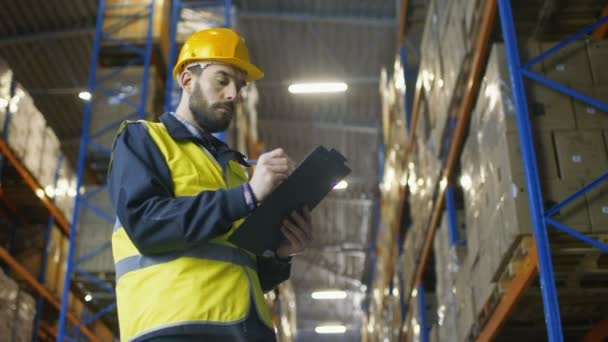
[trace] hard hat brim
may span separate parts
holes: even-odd
[[[245,74],[245,80],[249,82],[258,80],[264,77],[264,73],[255,65],[244,61],[240,59],[229,57],[218,57],[214,58],[210,58],[200,59],[195,58],[183,60],[180,64],[175,67],[173,74],[175,80],[178,81],[179,74],[183,71],[183,67],[191,63],[199,61],[202,62],[218,62],[224,64],[230,65],[242,70]]]

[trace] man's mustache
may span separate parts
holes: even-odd
[[[235,104],[232,102],[224,102],[220,103],[217,103],[213,105],[212,106],[213,109],[225,108],[231,111],[234,111]]]

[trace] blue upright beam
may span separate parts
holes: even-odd
[[[151,63],[152,35],[152,27],[154,12],[154,1],[150,0],[147,5],[138,4],[137,6],[143,8],[143,15],[133,16],[129,19],[138,18],[147,19],[146,37],[144,47],[138,46],[122,39],[113,37],[111,33],[105,32],[103,26],[104,16],[107,8],[105,0],[101,0],[98,9],[89,76],[88,87],[89,92],[110,97],[114,96],[115,92],[103,87],[102,84],[139,62],[143,62],[142,89],[138,104],[124,98],[119,101],[133,108],[134,112],[127,115],[123,120],[135,117],[142,118],[146,117],[146,105],[147,101],[149,71]],[[89,149],[95,149],[109,155],[111,151],[109,147],[101,145],[93,139],[99,135],[108,132],[120,122],[113,122],[91,134],[89,132],[93,108],[91,100],[86,103],[81,134],[81,140],[78,158],[76,194],[70,229],[66,272],[64,281],[58,329],[58,340],[63,341],[76,329],[67,330],[66,323],[68,296],[73,272],[78,272],[87,279],[113,294],[112,288],[84,270],[78,268],[77,264],[106,249],[109,244],[105,244],[75,261],[75,244],[77,233],[80,210],[88,210],[109,222],[108,228],[115,219],[86,200],[95,193],[106,187],[106,183],[88,195],[80,192],[84,184],[83,178],[86,161],[86,154]],[[97,73],[98,60],[103,39],[118,45],[124,50],[134,52],[138,57],[129,61],[122,67],[117,70],[98,78]],[[108,312],[106,309],[89,317],[88,321],[95,319]]]
[[[166,78],[165,101],[164,112],[171,112],[175,110],[173,106],[173,92],[174,88],[173,67],[175,63],[177,51],[176,40],[177,24],[181,7],[181,0],[173,0],[171,18],[169,29],[169,52],[167,64]]]
[[[448,185],[446,189],[446,205],[448,217],[448,227],[450,246],[452,247],[460,244],[458,233],[458,228],[456,211],[455,204],[454,193],[454,189],[452,185]]]
[[[512,85],[519,139],[521,147],[531,215],[538,256],[540,278],[545,317],[549,341],[554,342],[562,342],[563,338],[558,300],[556,291],[548,236],[545,219],[543,213],[543,204],[538,174],[538,170],[535,153],[524,85],[515,29],[510,0],[498,0],[498,6],[503,36],[504,36],[510,80]]]
[[[408,99],[409,90],[407,86],[408,75],[407,60],[406,47],[404,44],[400,49],[400,58],[403,71],[403,75],[405,90],[403,96],[405,115],[406,126],[408,133],[411,129],[411,105]],[[394,75],[395,78],[399,75]]]
[[[67,337],[66,332],[66,323],[68,307],[68,298],[70,289],[72,266],[72,261],[74,258],[74,247],[76,236],[76,223],[78,219],[79,208],[78,203],[80,199],[80,192],[79,190],[82,185],[82,177],[84,173],[88,134],[88,127],[90,126],[92,106],[92,101],[88,101],[86,105],[83,121],[83,128],[81,134],[81,141],[79,151],[77,173],[77,182],[75,202],[75,208],[73,212],[72,222],[69,237],[69,243],[66,272],[64,278],[64,287],[62,293],[60,313],[58,328],[58,341],[62,341]],[[100,0],[96,21],[96,32],[94,38],[91,63],[90,65],[88,87],[90,94],[95,88],[95,84],[99,52],[100,52],[103,29],[103,20],[105,9],[105,0]]]
[[[429,330],[426,315],[425,292],[424,285],[420,284],[417,288],[418,312],[419,317],[420,335],[420,342],[429,342]]]
[[[44,236],[44,246],[42,258],[42,264],[40,272],[38,276],[38,280],[43,286],[46,281],[46,275],[48,264],[48,257],[50,245],[49,243],[52,231],[55,224],[54,216],[50,215],[47,224]],[[37,299],[36,308],[36,314],[34,322],[34,327],[32,335],[32,341],[36,342],[38,338],[38,332],[44,300],[40,294]],[[56,189],[59,176],[59,172],[65,157],[61,154],[58,159],[53,181],[53,185]],[[55,202],[55,193],[51,197],[51,201]]]

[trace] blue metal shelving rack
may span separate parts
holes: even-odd
[[[133,65],[143,65],[142,85],[139,103],[133,103],[123,98],[118,101],[134,110],[123,119],[144,119],[146,111],[149,72],[151,60],[152,42],[152,28],[154,12],[154,1],[134,3],[124,3],[113,5],[108,5],[105,0],[100,0],[96,21],[96,27],[93,44],[91,62],[89,73],[88,90],[92,97],[91,101],[87,102],[84,114],[77,168],[77,183],[74,209],[71,224],[65,281],[62,296],[57,341],[75,340],[69,337],[80,327],[76,326],[69,328],[65,325],[68,311],[68,296],[73,273],[78,273],[108,292],[113,294],[114,290],[104,282],[80,268],[79,264],[96,256],[110,246],[109,241],[94,249],[88,254],[75,259],[75,246],[78,236],[78,226],[79,214],[81,210],[89,210],[108,222],[108,233],[114,222],[114,214],[105,212],[89,203],[88,199],[106,187],[105,183],[93,190],[81,193],[84,182],[84,172],[87,160],[87,151],[91,149],[108,157],[111,153],[111,146],[104,146],[95,140],[103,134],[117,129],[123,120],[111,122],[105,127],[94,132],[89,131],[92,115],[103,115],[103,113],[94,113],[93,102],[98,98],[107,98],[117,95],[113,91],[106,89],[104,84],[116,77]],[[135,58],[131,60],[118,70],[102,76],[98,75],[98,64],[102,45],[105,41],[119,47],[124,51],[135,54]],[[134,20],[146,20],[147,26],[146,36],[143,43],[135,44],[117,37],[114,33]],[[104,19],[106,12],[118,8],[128,8],[137,14],[127,16],[109,31],[104,26]],[[115,302],[94,314],[87,314],[86,320],[80,323],[85,325],[101,317],[115,308]]]
[[[583,37],[602,25],[608,22],[608,17],[604,17],[595,23],[590,25],[526,63],[522,64],[520,58],[517,43],[517,39],[510,0],[498,0],[498,7],[501,25],[505,43],[510,80],[512,85],[519,139],[521,146],[523,162],[531,214],[538,258],[538,266],[546,325],[549,341],[556,342],[563,341],[562,327],[557,293],[555,285],[552,261],[547,229],[548,225],[596,247],[604,252],[608,252],[608,246],[599,242],[556,221],[552,217],[561,209],[590,190],[596,187],[608,178],[608,173],[604,174],[547,211],[543,209],[542,195],[541,190],[527,103],[523,80],[524,76],[541,84],[591,105],[604,111],[608,111],[608,105],[545,78],[531,71],[530,67],[574,41]]]
[[[104,83],[119,75],[130,66],[140,64],[144,67],[140,99],[139,103],[133,103],[126,100],[120,100],[124,104],[132,107],[133,111],[123,119],[144,119],[146,111],[148,81],[152,48],[152,27],[154,12],[154,0],[144,4],[107,5],[105,0],[100,0],[96,24],[89,78],[88,90],[93,96],[93,101],[97,96],[112,97],[114,93],[103,87]],[[103,251],[110,247],[109,241],[95,248],[88,254],[75,259],[75,244],[77,240],[78,217],[80,210],[89,210],[108,221],[108,227],[112,227],[114,214],[104,212],[87,201],[87,199],[103,190],[107,185],[104,184],[92,191],[83,193],[77,191],[69,239],[68,263],[67,267],[59,321],[58,341],[73,340],[69,336],[77,330],[77,326],[67,329],[66,323],[68,296],[71,278],[74,272],[78,273],[112,294],[114,290],[105,283],[78,267],[79,264],[96,256]],[[170,46],[167,70],[166,102],[165,109],[169,111],[174,109],[177,104],[175,87],[172,76],[172,68],[177,52],[177,25],[181,8],[201,9],[207,6],[224,6],[225,22],[226,27],[231,27],[231,10],[232,4],[231,0],[217,1],[184,2],[180,0],[173,0],[172,5],[172,13],[170,27]],[[143,11],[124,21],[122,25],[128,25],[129,19],[142,18],[147,20],[147,29],[145,41],[140,44],[134,44],[115,37],[112,33],[104,30],[103,22],[106,11],[116,6],[139,6]],[[109,156],[111,152],[111,146],[103,146],[95,140],[99,136],[110,131],[117,129],[123,120],[115,121],[94,132],[88,132],[92,115],[96,114],[93,109],[92,102],[88,102],[85,109],[77,169],[77,189],[82,189],[88,149],[92,149]],[[98,64],[101,47],[105,40],[121,47],[124,51],[133,52],[138,56],[129,62],[119,70],[100,77],[98,73]],[[84,316],[81,324],[88,324],[114,309],[116,304],[111,304],[95,314],[88,313]],[[113,27],[111,31],[116,32],[121,27]]]
[[[525,63],[520,61],[510,0],[485,0],[484,16],[486,22],[478,43],[484,47],[487,43],[493,20],[497,5],[506,48],[509,73],[512,86],[518,128],[529,200],[531,204],[531,215],[535,240],[535,245],[526,259],[532,264],[524,267],[516,277],[518,284],[510,289],[498,306],[504,305],[500,314],[494,314],[481,332],[478,341],[492,340],[516,301],[526,288],[536,271],[539,273],[545,318],[549,341],[563,341],[563,335],[557,293],[555,286],[550,247],[547,230],[547,224],[597,248],[603,252],[608,252],[608,246],[586,235],[572,229],[552,218],[560,210],[578,198],[608,179],[607,172],[548,210],[544,210],[535,153],[523,80],[526,77],[545,86],[593,106],[605,112],[608,111],[608,105],[543,77],[531,71],[530,67],[569,44],[584,37],[591,32],[608,23],[608,8],[604,9],[602,18],[551,48],[547,51]],[[449,184],[446,188],[444,200],[448,211],[450,242],[451,247],[462,242],[458,238],[455,220],[453,190]],[[423,258],[416,270],[416,279],[420,278],[428,258]],[[414,98],[413,117],[417,115],[417,99]],[[485,59],[480,56],[475,67],[479,68]],[[469,113],[468,106],[463,106],[462,116]],[[417,293],[422,289],[422,281],[417,281]],[[450,146],[457,150],[462,140],[456,139],[456,146]],[[425,318],[421,310],[419,319],[422,323]],[[434,230],[434,223],[431,223],[431,237]],[[441,210],[442,206],[438,205],[434,210]],[[422,335],[420,339],[425,340],[429,337]]]
[[[173,71],[174,61],[176,60],[179,47],[179,43],[177,40],[177,31],[182,9],[201,10],[213,7],[223,7],[224,11],[224,27],[228,28],[232,27],[232,19],[231,15],[232,7],[232,0],[200,1],[195,1],[173,0],[170,25],[169,30],[169,50],[166,74],[165,99],[165,104],[164,108],[165,112],[170,112],[175,110],[179,102],[181,90],[178,84],[173,80]],[[226,138],[225,132],[213,134],[224,142]]]

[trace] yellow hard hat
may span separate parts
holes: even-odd
[[[245,72],[246,76],[246,81],[254,81],[262,78],[264,74],[258,67],[250,63],[248,49],[243,39],[234,30],[226,28],[212,28],[193,33],[186,41],[181,50],[176,64],[173,70],[174,79],[179,82],[179,75],[183,72],[185,67],[194,62],[200,61],[211,62],[219,62],[234,66]]]

